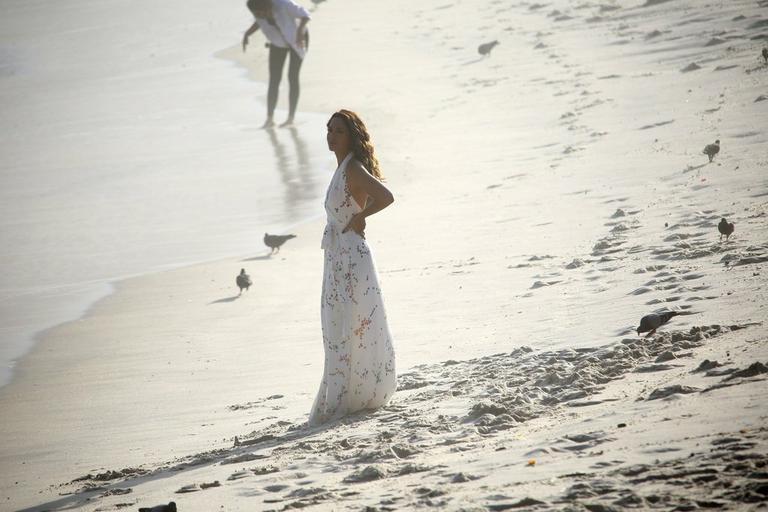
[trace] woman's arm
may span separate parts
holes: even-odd
[[[305,34],[306,26],[309,21],[309,17],[300,17],[300,23],[297,28],[296,35],[296,39],[295,43],[298,48],[305,48]]]
[[[306,26],[310,19],[310,14],[306,9],[292,0],[272,0],[275,5],[277,5],[287,13],[290,17],[301,20],[297,28],[295,44],[297,48],[305,48],[305,40],[304,38]]]
[[[351,229],[364,237],[365,222],[365,218],[374,214],[382,210],[390,205],[394,202],[394,197],[390,190],[382,183],[365,170],[359,162],[353,160],[349,162],[346,170],[347,174],[347,185],[353,200],[362,199],[366,201],[365,206],[361,212],[355,214],[343,231],[345,232]]]
[[[254,21],[252,25],[248,28],[243,37],[242,44],[243,51],[245,52],[248,43],[249,37],[259,29],[259,26],[258,21]]]

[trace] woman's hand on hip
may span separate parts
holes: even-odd
[[[295,43],[297,48],[304,50],[306,49],[306,26],[310,18],[302,17],[296,31],[296,38]]]
[[[342,233],[346,233],[347,231],[351,230],[355,232],[363,238],[365,238],[364,232],[366,225],[365,217],[359,213],[354,215],[353,215],[346,227],[342,231]]]

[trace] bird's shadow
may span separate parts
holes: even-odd
[[[252,261],[267,260],[271,259],[272,253],[268,253],[263,255],[257,256],[250,258],[246,258],[240,261]]]
[[[485,57],[480,57],[473,60],[467,61],[461,64],[464,65],[464,66],[474,64],[482,61],[485,60]]]
[[[684,171],[685,173],[690,172],[701,169],[707,166],[709,164],[707,163],[696,166],[688,166]]]
[[[237,300],[241,297],[241,295],[237,295],[235,296],[227,297],[212,301],[212,302],[208,303],[208,305],[216,304],[221,303],[226,303],[233,302]]]

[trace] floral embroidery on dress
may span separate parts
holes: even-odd
[[[366,240],[353,232],[341,232],[360,207],[350,194],[346,178],[346,167],[352,157],[351,152],[336,170],[329,185],[325,201],[328,222],[323,234],[322,247],[325,251],[321,306],[322,327],[325,361],[322,381],[309,418],[310,424],[320,424],[358,411],[377,408],[386,404],[396,389],[395,355],[372,254]]]

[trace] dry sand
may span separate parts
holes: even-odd
[[[80,320],[49,331],[10,385],[0,390],[0,499],[7,510],[119,510],[175,501],[181,510],[279,510],[311,506],[318,510],[403,510],[421,508],[467,510],[758,509],[768,497],[766,293],[768,140],[765,129],[768,69],[759,56],[768,36],[765,2],[702,3],[697,1],[574,3],[433,2],[328,0],[314,10],[311,51],[304,68],[302,108],[325,113],[342,106],[360,111],[368,123],[397,203],[369,221],[369,235],[379,267],[401,371],[398,393],[385,409],[313,430],[303,425],[323,368],[319,331],[320,221],[304,223],[277,256],[265,257],[254,240],[252,255],[129,280]],[[633,330],[643,314],[667,308],[683,312],[651,338],[638,338]],[[233,279],[242,266],[254,277],[254,287],[238,299]],[[716,226],[722,216],[736,223],[735,235],[721,243]],[[243,60],[263,79],[266,51]],[[701,149],[717,138],[723,149],[710,165]],[[487,58],[477,55],[478,44],[500,40]],[[240,59],[236,47],[218,55]]]

